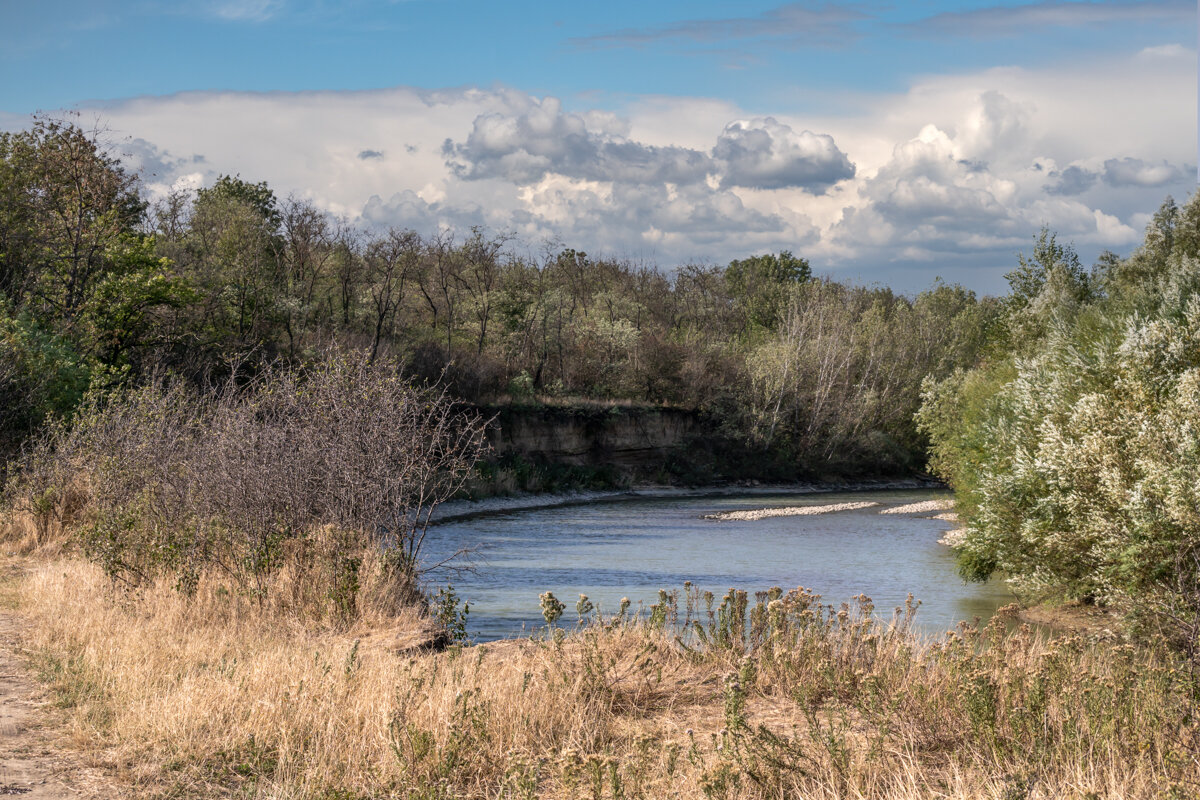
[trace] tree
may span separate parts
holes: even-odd
[[[725,270],[725,277],[730,294],[743,309],[748,327],[773,330],[777,327],[787,304],[790,288],[811,280],[811,269],[807,260],[793,256],[788,250],[776,254],[766,254],[742,260],[732,260]]]
[[[367,277],[373,323],[372,342],[370,350],[370,359],[375,360],[385,334],[391,334],[397,312],[403,304],[408,283],[414,279],[421,254],[422,244],[420,237],[413,231],[393,228],[383,237],[369,242],[366,247],[364,261]]]
[[[274,196],[265,183],[253,184],[223,175],[212,188],[199,190],[193,208],[187,246],[188,268],[202,297],[200,324],[206,338],[219,353],[239,353],[258,347],[275,350],[279,342],[283,317],[284,281],[279,256],[284,249],[280,233],[281,219]]]
[[[11,300],[33,309],[45,319],[55,318],[62,325],[70,326],[109,266],[106,257],[114,243],[123,236],[135,233],[146,208],[138,194],[136,176],[129,174],[102,143],[99,131],[86,132],[72,123],[37,116],[29,131],[0,134],[0,244],[0,288]]]
[[[1022,330],[1037,313],[1072,306],[1008,353],[997,353],[973,369],[927,385],[919,420],[932,441],[932,467],[954,487],[966,530],[958,553],[964,577],[981,580],[999,571],[1025,594],[1117,604],[1176,632],[1195,658],[1200,652],[1200,576],[1196,572],[1200,550],[1200,347],[1200,244],[1185,221],[1200,217],[1200,194],[1179,210],[1169,200],[1148,228],[1144,245],[1128,259],[1107,263],[1100,273],[1108,288],[1103,294],[1086,292],[1076,262],[1043,231],[1032,259],[1022,258],[1004,307],[1010,329]]]

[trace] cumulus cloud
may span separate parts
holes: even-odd
[[[1017,101],[996,90],[989,90],[981,93],[969,111],[956,137],[956,146],[961,153],[975,161],[1004,160],[1023,153],[1029,139],[1028,122],[1037,110],[1032,103]]]
[[[587,120],[581,115],[564,112],[558,98],[548,97],[541,100],[530,98],[527,106],[516,113],[487,113],[476,118],[465,144],[456,144],[448,139],[442,149],[456,174],[466,179],[499,178],[520,184],[534,183],[550,173],[581,179],[638,183],[692,183],[703,181],[711,166],[705,154],[683,147],[654,147],[589,129]]]
[[[394,227],[407,228],[427,233],[431,233],[443,229],[467,229],[473,226],[487,225],[479,206],[475,204],[449,205],[437,201],[429,202],[412,190],[406,189],[394,194],[386,200],[377,195],[370,196],[363,208],[362,219],[371,226],[378,228]]]
[[[926,126],[913,138],[896,146],[891,160],[861,187],[860,195],[869,202],[865,215],[893,229],[920,231],[921,238],[947,239],[949,233],[985,225],[993,230],[1005,221],[1008,213],[1005,202],[1011,194],[1011,185],[995,177],[985,168],[961,156],[961,145],[946,132],[932,124]]]
[[[695,257],[719,263],[748,253],[789,248],[810,258],[818,270],[843,270],[850,276],[917,289],[938,273],[988,291],[1003,289],[1002,276],[1041,225],[1049,225],[1089,259],[1104,247],[1122,251],[1137,242],[1147,217],[1168,192],[1179,198],[1193,190],[1194,116],[1177,98],[1195,93],[1194,53],[1169,49],[1048,70],[1007,69],[927,78],[902,92],[870,96],[822,116],[779,112],[763,117],[714,98],[637,97],[618,109],[590,109],[578,98],[561,101],[506,88],[429,91],[402,87],[364,92],[205,92],[139,98],[80,109],[86,118],[103,119],[131,163],[146,176],[150,194],[210,183],[221,173],[268,181],[278,194],[304,196],[331,213],[368,226],[406,225],[422,232],[479,225],[513,232],[530,245],[551,239],[592,252],[638,255],[667,266]]]
[[[799,132],[771,117],[730,122],[719,135],[710,153],[687,147],[649,145],[609,132],[626,128],[610,118],[600,117],[601,130],[582,115],[564,111],[558,98],[548,97],[540,100],[532,99],[517,112],[494,112],[477,116],[465,143],[447,139],[442,148],[455,175],[468,180],[499,179],[522,185],[535,183],[552,174],[581,180],[647,185],[673,184],[683,186],[705,183],[709,175],[718,176],[721,189],[740,188],[767,189],[798,188],[819,195],[838,182],[854,177],[855,167],[830,136],[806,130]]]
[[[815,134],[807,130],[797,133],[789,126],[771,117],[731,122],[720,135],[712,155],[722,170],[721,186],[772,189],[795,187],[820,195],[836,183],[854,177],[855,167],[828,134]]]
[[[1051,184],[1045,184],[1046,163],[1029,155],[1038,145],[1023,121],[1029,114],[997,91],[982,93],[953,132],[928,123],[914,138],[896,145],[890,159],[859,187],[860,203],[847,208],[832,233],[845,247],[875,248],[892,260],[935,259],[938,253],[974,254],[1025,247],[1032,232],[1047,224],[1065,238],[1106,247],[1129,245],[1139,233],[1116,216],[1072,198],[1096,184],[1097,174],[1076,164],[1062,170],[1050,169]],[[1002,163],[1026,162],[1024,169],[1001,168],[977,159],[980,154],[992,154]]]
[[[599,221],[595,233],[614,233],[616,228],[643,228],[645,232],[687,234],[700,243],[716,241],[728,234],[778,232],[784,231],[784,223],[779,217],[748,209],[736,195],[728,192],[712,191],[702,184],[672,189],[662,185],[614,185],[608,191],[595,188],[552,186],[531,197],[531,206],[544,216],[561,215],[568,209],[574,212],[565,218]]]
[[[1184,175],[1183,170],[1164,161],[1156,164],[1137,158],[1126,157],[1121,159],[1110,159],[1104,162],[1104,181],[1113,187],[1162,187],[1180,181]]]
[[[169,152],[142,138],[131,138],[117,146],[124,164],[140,174],[144,180],[150,181],[156,178],[177,174],[206,161],[205,156],[196,153],[186,157],[176,157]]]
[[[1047,194],[1068,196],[1080,194],[1090,189],[1102,178],[1104,183],[1115,188],[1159,188],[1184,183],[1192,170],[1191,166],[1177,166],[1163,159],[1156,163],[1133,157],[1106,159],[1101,170],[1092,170],[1074,164],[1063,170],[1052,172],[1050,176],[1056,181],[1045,186]]]
[[[1072,165],[1060,171],[1051,172],[1050,177],[1056,181],[1044,187],[1047,193],[1052,195],[1071,196],[1080,194],[1092,187],[1097,182],[1098,174],[1080,166]]]

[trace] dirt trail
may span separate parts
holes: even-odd
[[[20,626],[9,609],[0,608],[0,798],[11,796],[34,800],[80,800],[84,798],[117,798],[131,796],[106,782],[101,775],[83,765],[78,758],[56,746],[52,716],[24,665],[16,654],[20,645]]]

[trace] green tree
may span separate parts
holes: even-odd
[[[136,176],[128,173],[102,143],[98,132],[88,133],[72,123],[39,117],[27,132],[0,134],[0,236],[0,288],[12,301],[62,325],[71,325],[97,284],[111,267],[106,259],[111,246],[123,236],[135,233],[146,207],[139,196]]]
[[[781,320],[788,301],[791,288],[809,281],[812,276],[809,262],[785,250],[777,254],[767,254],[731,261],[725,270],[725,278],[730,295],[743,309],[748,327],[769,330],[775,330]]]
[[[1126,260],[1106,259],[1096,272],[1104,292],[1085,291],[1078,265],[1043,233],[1033,259],[1023,259],[1005,307],[1010,329],[1027,330],[1032,311],[1042,306],[1050,323],[1023,339],[1015,352],[996,353],[975,368],[927,385],[919,422],[932,441],[931,467],[953,485],[966,526],[959,554],[963,575],[978,581],[999,572],[1024,592],[1120,604],[1140,615],[1158,611],[1156,621],[1192,640],[1188,647],[1200,655],[1200,649],[1200,473],[1200,237],[1192,235],[1191,219],[1200,219],[1200,193],[1180,210],[1169,199],[1148,227],[1144,244]],[[1054,272],[1066,277],[1068,292],[1054,286]],[[1070,313],[1053,312],[1048,297]]]
[[[19,445],[22,440],[34,432],[51,416],[65,417],[72,412],[83,396],[89,384],[92,369],[87,359],[79,353],[69,339],[52,331],[27,312],[14,313],[11,307],[0,299],[0,460]]]

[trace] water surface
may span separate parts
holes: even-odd
[[[623,595],[648,608],[660,589],[680,589],[687,580],[720,596],[731,587],[754,593],[777,585],[787,589],[801,587],[820,593],[826,602],[839,604],[862,592],[870,596],[882,612],[903,604],[909,592],[922,602],[916,621],[927,632],[940,632],[977,616],[986,620],[996,608],[1014,599],[1001,583],[967,584],[957,574],[952,550],[936,542],[951,524],[918,516],[878,514],[882,508],[944,497],[949,493],[924,490],[872,492],[629,499],[553,508],[499,513],[431,526],[422,557],[433,564],[461,547],[474,547],[474,573],[432,575],[434,582],[451,582],[471,606],[467,629],[479,641],[526,634],[543,625],[537,597],[549,589],[568,607],[563,621],[575,620],[574,603],[583,592],[606,613],[615,612]],[[878,507],[813,516],[776,517],[754,521],[713,521],[702,516],[719,511],[863,501],[879,501]]]

